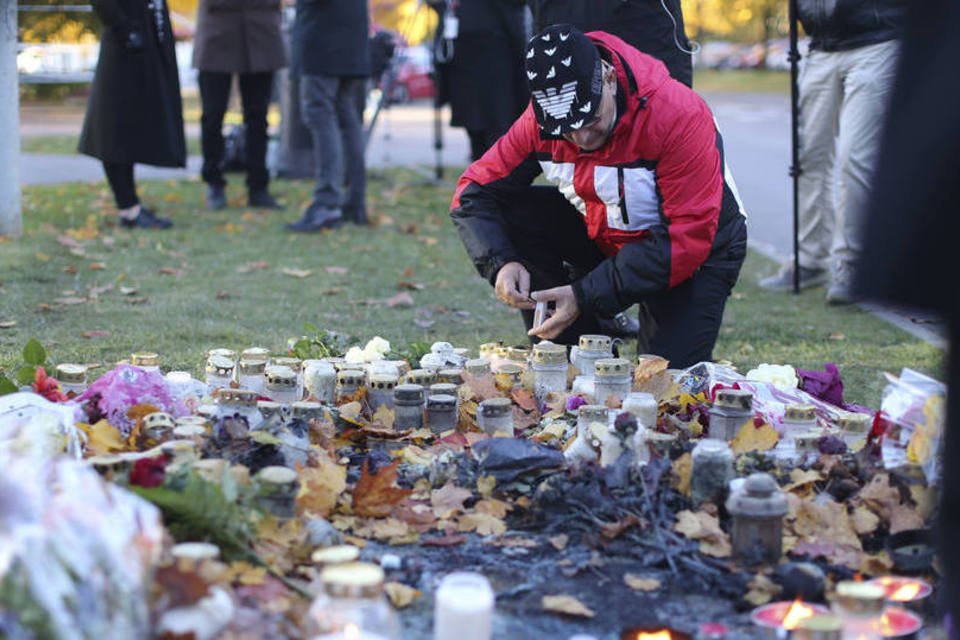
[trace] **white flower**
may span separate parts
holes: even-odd
[[[391,346],[388,341],[379,336],[374,336],[367,344],[364,349],[365,352],[373,353],[375,352],[381,356],[375,359],[382,359],[382,356],[391,350]]]
[[[756,368],[748,372],[745,376],[747,380],[765,382],[780,388],[786,389],[797,388],[799,383],[794,367],[787,365],[778,365],[763,363]]]
[[[344,361],[351,363],[362,363],[366,361],[364,358],[364,351],[360,348],[355,346],[349,348],[344,357]]]

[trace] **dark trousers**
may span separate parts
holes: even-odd
[[[345,218],[359,222],[366,221],[365,200],[366,183],[362,118],[367,86],[366,78],[310,75],[305,74],[300,79],[300,104],[302,121],[310,131],[313,139],[315,180],[313,203],[328,209],[342,209]]]
[[[726,301],[737,280],[745,254],[746,228],[741,215],[728,224],[739,225],[727,247],[715,247],[707,261],[692,278],[671,289],[649,295],[639,301],[641,329],[638,347],[642,352],[657,354],[669,360],[672,366],[680,368],[712,359],[712,351],[718,335]],[[531,290],[540,290],[565,285],[580,277],[606,258],[587,235],[583,217],[554,187],[529,187],[510,199],[503,216],[507,234],[531,275]],[[597,318],[581,316],[554,341],[563,344],[575,344],[581,334],[602,332]],[[522,313],[528,329],[532,324],[532,311]]]
[[[269,179],[266,163],[267,137],[267,115],[273,84],[273,72],[238,73],[245,134],[246,182],[249,192],[266,189]],[[203,156],[202,179],[210,185],[222,186],[226,185],[222,168],[224,157],[223,121],[227,109],[231,88],[232,74],[200,70],[198,74],[198,84],[202,107],[201,126],[201,143]]]
[[[118,209],[126,209],[134,206],[139,203],[135,185],[133,164],[102,162],[108,183],[114,196],[115,202]]]

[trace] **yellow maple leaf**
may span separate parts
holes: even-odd
[[[773,448],[779,440],[779,436],[773,427],[765,423],[758,427],[754,426],[753,421],[747,421],[740,429],[736,436],[731,443],[732,450],[737,455],[753,451],[765,451]]]
[[[649,592],[658,590],[661,586],[660,580],[650,577],[646,577],[630,573],[626,573],[623,577],[625,584],[630,588],[637,591]]]
[[[506,532],[506,524],[500,519],[490,514],[484,513],[471,513],[462,515],[458,519],[458,530],[462,532],[476,531],[476,533],[483,536],[494,534],[499,535]]]
[[[672,463],[672,470],[675,483],[674,484],[677,491],[686,496],[690,497],[690,486],[692,466],[692,457],[689,452],[683,454]]]
[[[775,583],[765,575],[757,573],[748,585],[749,589],[748,593],[744,596],[744,600],[755,606],[760,606],[769,602],[782,591],[782,587]]]
[[[500,519],[505,518],[507,514],[513,507],[507,502],[490,498],[479,501],[475,506],[475,512],[480,513],[488,514]]]
[[[373,422],[381,424],[387,429],[393,429],[396,415],[395,411],[384,404],[379,406],[372,417]]]
[[[338,464],[325,455],[317,456],[318,461],[316,466],[303,467],[298,464],[297,471],[300,483],[300,488],[296,501],[297,513],[301,515],[309,512],[322,517],[328,517],[336,505],[338,497],[343,493],[346,487],[346,467]]]
[[[126,446],[121,437],[120,432],[111,425],[106,420],[102,420],[92,425],[78,422],[77,426],[86,434],[87,438],[86,448],[92,455],[103,455],[126,450]]]
[[[477,480],[477,490],[480,495],[486,497],[491,496],[496,484],[496,480],[494,476],[491,475],[487,476],[480,476]]]
[[[417,598],[421,595],[421,591],[398,582],[389,582],[384,585],[384,590],[390,602],[395,608],[400,609],[407,607]]]
[[[237,561],[230,564],[228,569],[224,577],[225,582],[232,583],[236,583],[246,586],[253,586],[263,584],[266,574],[266,568],[252,565],[244,561]]]

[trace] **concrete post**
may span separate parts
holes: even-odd
[[[19,179],[20,157],[19,112],[19,90],[16,64],[17,44],[17,0],[0,0],[0,133],[0,196],[0,235],[20,236],[22,231],[21,196]]]

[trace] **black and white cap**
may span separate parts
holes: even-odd
[[[593,119],[602,97],[602,68],[601,59],[595,45],[577,28],[567,24],[557,24],[546,28],[528,42],[525,62],[526,72],[536,118],[541,128],[549,135],[557,136],[579,129]]]

